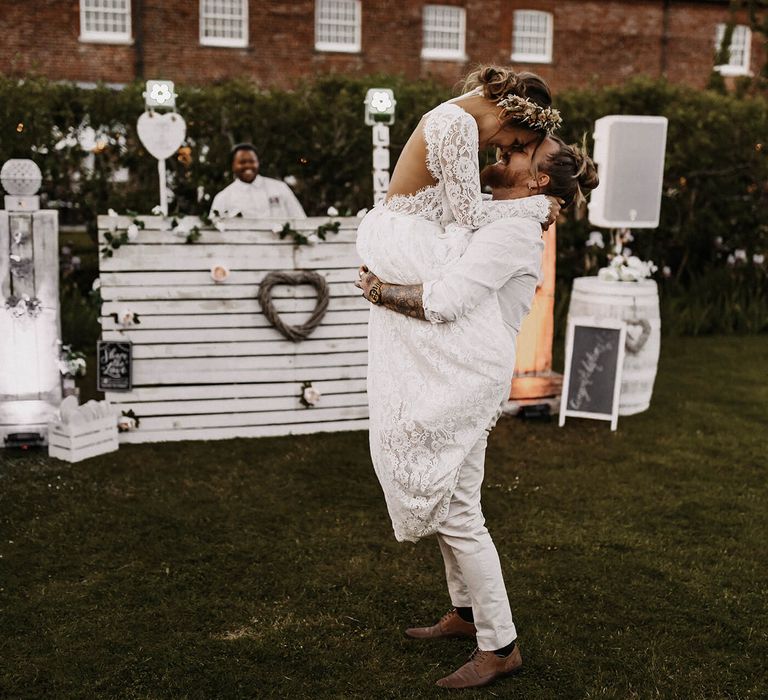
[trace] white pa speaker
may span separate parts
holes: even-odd
[[[598,168],[599,186],[591,193],[589,207],[589,222],[596,226],[622,228],[657,228],[659,221],[668,119],[660,116],[611,115],[599,119],[595,122],[594,141],[594,161]]]

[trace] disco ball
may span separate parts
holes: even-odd
[[[5,191],[10,195],[34,195],[39,191],[42,180],[42,174],[37,164],[33,161],[29,159],[11,159],[6,161],[0,170],[0,181]]]

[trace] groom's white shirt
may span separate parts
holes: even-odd
[[[288,185],[282,181],[257,175],[253,182],[249,183],[236,179],[215,196],[211,206],[211,217],[215,212],[224,217],[233,217],[239,215],[250,218],[291,218],[304,219],[306,215],[300,203]]]
[[[541,273],[541,263],[544,246],[540,224],[533,219],[505,218],[486,225],[470,235],[470,241],[463,255],[445,269],[441,277],[424,283],[422,300],[426,318],[433,323],[454,321],[479,304],[488,295],[496,292],[505,326],[515,338],[523,319],[529,311]],[[450,235],[462,235],[457,230]]]

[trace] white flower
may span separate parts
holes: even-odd
[[[156,84],[152,86],[150,94],[151,99],[161,105],[171,100],[173,96],[167,84]]]
[[[720,247],[722,245],[723,241],[723,240],[722,236],[717,236],[714,240],[716,246]]]
[[[638,270],[644,270],[646,266],[637,256],[629,256],[626,260],[626,265],[630,268]]]
[[[362,208],[357,212],[356,217],[359,218],[363,218],[367,214],[368,210],[367,208]]]
[[[622,241],[626,243],[628,242],[632,242],[634,239],[634,237],[630,230],[626,229],[622,232],[621,237]]]
[[[283,178],[283,180],[289,187],[294,188],[295,188],[298,183],[298,182],[297,178],[293,175],[288,175]]]
[[[745,262],[747,261],[747,257],[746,250],[742,249],[736,249],[733,254],[735,259],[735,260]]]
[[[96,291],[100,289],[101,287],[101,282],[100,277],[96,277],[98,278],[95,278],[92,284],[92,290]]]
[[[665,265],[662,269],[662,273],[665,278],[667,278],[671,277],[672,272],[670,267]]]
[[[757,253],[753,254],[753,263],[756,265],[762,265],[765,261],[765,255],[763,254],[762,254]]]
[[[163,210],[161,206],[157,205],[152,208],[151,213],[154,215],[158,216],[163,215]]]
[[[327,211],[327,215],[330,217],[335,217],[339,215],[338,211],[335,207],[331,206],[332,207],[329,207]]]
[[[119,416],[117,422],[118,428],[122,431],[131,431],[136,429],[136,421],[134,417],[128,416]]]
[[[132,223],[127,228],[127,234],[128,240],[133,241],[137,238],[139,233],[139,229],[137,225]]]
[[[605,246],[602,232],[598,231],[592,231],[587,242],[587,246],[590,247],[592,246],[601,248],[601,250]]]
[[[177,219],[177,225],[175,229],[176,235],[185,236],[188,234],[191,228],[191,223],[183,219]]]
[[[641,271],[625,266],[621,266],[618,270],[619,277],[621,281],[637,281],[641,279],[642,275]]]
[[[224,282],[228,277],[230,273],[229,269],[224,265],[219,264],[212,267],[210,271],[210,275],[214,282],[219,283]]]
[[[603,268],[598,271],[598,278],[605,281],[619,281],[620,278],[617,270],[611,267],[606,267],[608,268]]]
[[[622,254],[626,257],[632,257],[632,251],[630,248],[624,247],[622,251]]]
[[[733,265],[735,262],[735,258],[733,254],[729,254],[727,258],[727,262],[729,265]]]
[[[616,255],[611,259],[611,263],[610,263],[612,267],[619,267],[625,264],[625,260],[622,255]]]
[[[312,233],[307,237],[308,243],[313,245],[321,241],[317,234]]]
[[[118,314],[118,321],[120,325],[124,327],[128,327],[134,325],[135,320],[135,316],[134,312],[129,309],[122,309]]]
[[[109,210],[108,208],[108,215],[111,217],[118,217],[119,215],[114,209],[110,208]]]
[[[303,389],[303,398],[305,402],[311,405],[316,405],[319,401],[321,397],[321,392],[314,387],[310,386]]]
[[[278,234],[283,230],[283,226],[279,224],[276,224],[272,225],[271,229],[273,233]]]

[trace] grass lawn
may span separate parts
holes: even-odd
[[[471,641],[414,642],[401,635],[405,625],[434,622],[449,606],[437,544],[432,539],[412,545],[395,543],[368,453],[366,432],[280,438],[126,446],[117,453],[70,466],[38,454],[0,455],[0,697],[59,698],[429,698],[450,695],[433,684],[464,661],[472,649]],[[486,516],[502,559],[525,664],[524,672],[473,695],[518,698],[766,698],[768,687],[766,420],[768,401],[768,337],[666,338],[652,410],[620,421],[615,435],[605,423],[570,420],[562,430],[553,423],[502,419],[490,438],[484,498]]]

